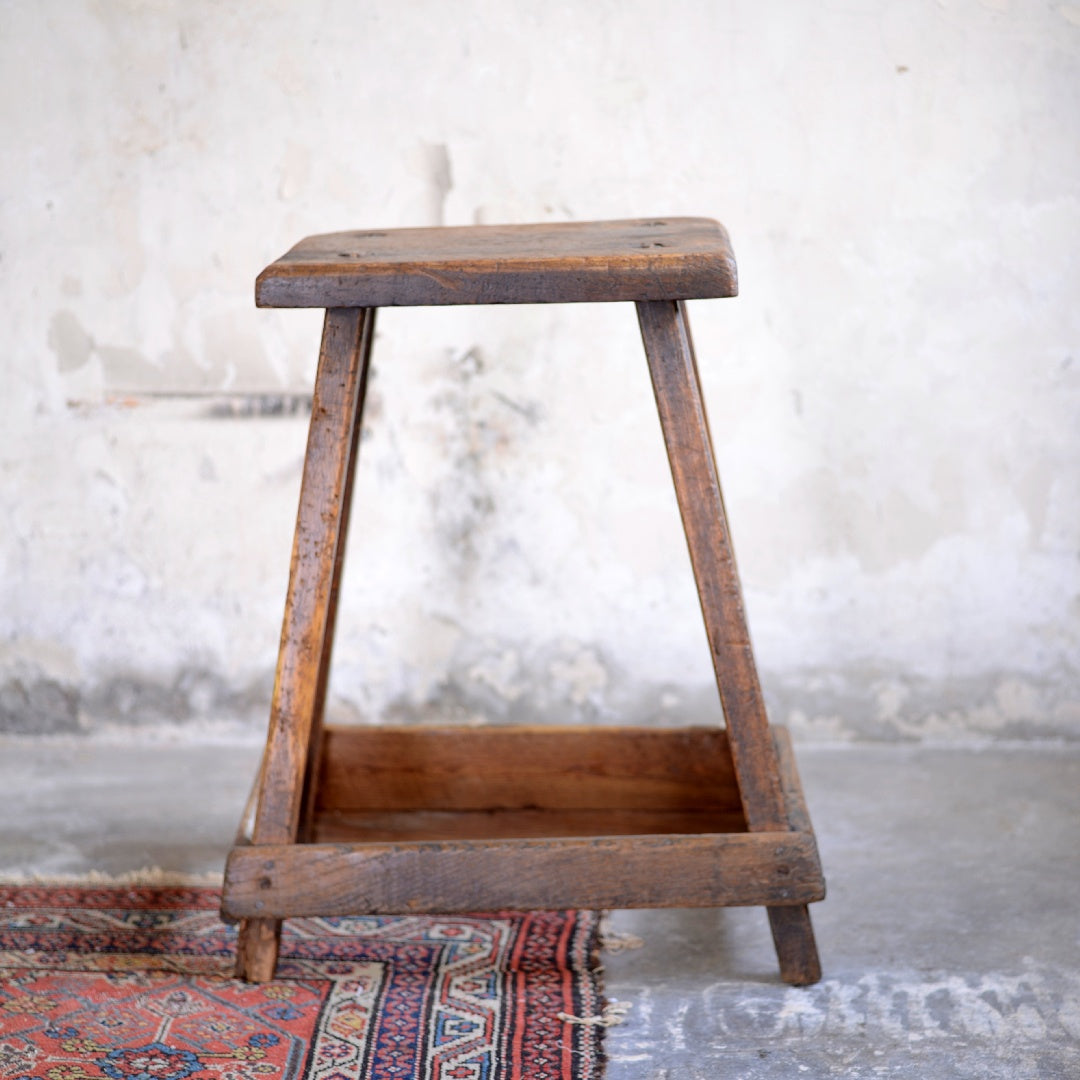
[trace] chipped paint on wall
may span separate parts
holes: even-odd
[[[303,235],[336,229],[704,213],[726,220],[741,264],[742,296],[690,309],[754,638],[772,711],[805,738],[1080,738],[1080,559],[1078,275],[1080,141],[1074,137],[1080,37],[1072,5],[868,4],[858,12],[806,5],[596,3],[576,10],[513,5],[495,19],[483,2],[410,4],[393,17],[335,0],[324,10],[270,4],[256,20],[216,4],[71,2],[61,16],[33,3],[7,3],[0,15],[0,104],[8,137],[0,148],[0,303],[3,307],[0,664],[1,723],[30,730],[95,729],[111,710],[133,724],[247,715],[273,668],[321,314],[254,309],[253,275]],[[709,662],[633,314],[627,305],[381,312],[334,671],[334,709],[349,718],[691,722],[717,713]]]

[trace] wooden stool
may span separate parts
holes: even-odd
[[[256,295],[259,306],[326,308],[267,743],[256,787],[251,835],[239,837],[227,863],[222,911],[241,921],[237,973],[253,982],[270,979],[275,969],[281,920],[288,917],[541,908],[766,905],[784,981],[808,985],[821,975],[807,904],[825,896],[821,866],[786,731],[768,724],[750,642],[683,300],[737,295],[736,269],[726,232],[712,219],[682,219],[348,232],[307,238],[259,275]],[[635,301],[727,727],[654,728],[520,727],[323,727],[323,714],[358,440],[378,306],[572,302]]]

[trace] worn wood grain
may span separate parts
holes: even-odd
[[[256,304],[271,307],[375,307],[421,305],[580,302],[734,296],[737,292],[736,266],[727,235],[720,223],[707,218],[666,218],[613,221],[355,231],[307,237],[258,275]]]
[[[327,311],[313,402],[270,719],[262,786],[252,838],[255,844],[289,842],[295,838],[300,811],[302,786],[310,737],[319,697],[320,677],[333,598],[339,538],[345,512],[344,492],[360,402],[367,374],[362,335],[369,314],[360,310],[344,309]]]
[[[786,727],[779,725],[769,725],[777,755],[781,785],[783,790],[787,825],[793,831],[799,831],[812,834],[813,830],[798,772],[790,733]]]
[[[326,312],[310,422],[267,741],[263,757],[259,793],[251,839],[253,845],[294,842],[297,836],[313,728],[319,708],[320,688],[339,561],[341,532],[345,514],[345,492],[368,369],[365,337],[373,312],[354,309],[334,309]],[[238,970],[255,982],[261,973],[274,971],[280,928],[265,925],[261,919],[241,926],[238,948]]]
[[[477,810],[534,808],[739,811],[741,806],[726,733],[719,726],[675,729],[557,726],[503,727],[326,727],[317,810]]]
[[[226,873],[226,912],[233,916],[337,915],[400,912],[441,912],[581,906],[595,908],[767,904],[788,904],[812,901],[821,895],[820,871],[811,838],[802,833],[712,834],[697,836],[638,836],[520,840],[493,840],[403,844],[318,844],[236,848],[230,857]]]
[[[751,830],[786,829],[786,814],[777,764],[752,651],[742,597],[698,374],[684,309],[676,302],[649,302],[636,305],[673,478],[703,615],[745,814]]]
[[[567,727],[394,728],[328,726],[323,774],[335,778],[322,786],[311,839],[317,841],[398,841],[493,838],[739,832],[746,830],[724,729],[716,727],[665,729]],[[787,730],[773,726],[788,829],[813,835]]]
[[[227,867],[222,913],[242,920],[237,971],[255,982],[273,976],[281,918],[290,916],[573,906],[766,905],[784,980],[801,985],[821,977],[807,904],[825,896],[820,861],[787,735],[767,725],[683,300],[737,293],[736,268],[724,228],[708,218],[673,218],[630,221],[351,232],[309,237],[261,273],[256,288],[261,306],[327,307],[271,718],[250,845],[237,843]],[[535,728],[336,728],[322,723],[375,307],[395,305],[613,301],[635,300],[724,712],[727,729]]]
[[[716,466],[712,440],[684,303],[680,301],[639,302],[637,310],[711,652],[745,816],[751,832],[789,828],[788,811],[776,748],[772,741],[746,621],[743,599]],[[785,981],[813,981],[820,976],[820,965],[808,910],[768,913]]]
[[[809,912],[806,904],[787,906],[770,905],[767,910],[782,980],[792,985],[804,986],[819,982],[822,972]],[[808,901],[824,899],[824,886],[822,886],[822,895],[808,898]]]
[[[241,920],[237,949],[236,976],[250,982],[261,983],[272,979],[275,971],[280,941],[281,923],[278,918],[246,918]],[[228,914],[230,922],[236,918]]]
[[[311,837],[316,842],[393,842],[632,835],[662,835],[746,832],[741,810],[726,812],[722,810],[534,809],[475,810],[328,811],[316,814]]]
[[[305,770],[299,834],[300,840],[309,839],[318,782],[318,765],[322,758],[323,720],[336,626],[338,599],[345,558],[354,484],[366,396],[367,378],[375,332],[376,309],[365,311],[361,333],[360,350],[361,378],[356,400],[355,413],[341,496],[340,517],[335,550],[332,563],[330,593],[312,713],[310,744]]]
[[[767,908],[782,980],[792,985],[809,985],[821,979],[821,966],[810,914],[806,905]],[[771,729],[777,754],[789,828],[807,835],[813,842],[815,855],[820,865],[816,842],[796,765],[790,734],[785,727],[773,725]],[[825,881],[823,875],[821,880],[822,900],[825,894]]]

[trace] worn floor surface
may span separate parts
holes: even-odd
[[[889,746],[799,747],[799,762],[829,884],[829,898],[813,908],[826,978],[812,989],[785,988],[777,978],[765,914],[757,909],[617,912],[614,930],[641,938],[643,946],[605,955],[608,995],[631,1005],[626,1023],[608,1030],[609,1080],[664,1080],[862,1077],[1002,1080],[1080,1078],[1080,748],[939,749]],[[0,740],[0,874],[70,875],[96,870],[113,874],[153,866],[187,874],[219,871],[260,752],[255,744],[197,745],[172,740],[152,745],[126,740]]]

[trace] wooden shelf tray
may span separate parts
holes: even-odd
[[[726,732],[716,727],[665,729],[557,727],[401,728],[326,728],[309,788],[303,844],[236,846],[227,864],[225,914],[235,918],[564,907],[800,905],[824,898],[824,881],[786,730],[773,727],[789,830],[747,832]]]

